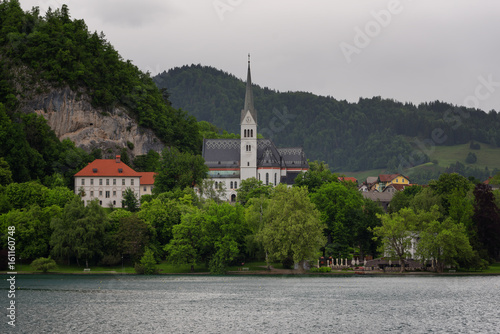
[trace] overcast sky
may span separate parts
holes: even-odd
[[[36,5],[44,12],[48,7],[59,8],[64,3],[68,4],[71,18],[84,19],[91,31],[102,31],[124,59],[129,59],[141,69],[155,74],[174,67],[193,64],[212,66],[245,79],[247,54],[251,54],[253,83],[281,91],[306,91],[321,95],[329,95],[341,100],[356,101],[361,97],[379,96],[417,103],[438,100],[460,105],[475,106],[487,111],[494,109],[500,112],[500,1],[430,0],[308,0],[103,0],[69,1],[57,0],[20,0],[25,11]]]

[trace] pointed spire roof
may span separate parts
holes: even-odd
[[[250,61],[250,53],[248,56],[248,69],[247,74],[246,89],[244,107],[241,113],[241,122],[243,122],[245,115],[249,110],[251,114],[256,123],[257,121],[257,113],[254,107],[254,102],[252,86],[251,78]]]

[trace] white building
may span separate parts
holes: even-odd
[[[122,203],[123,195],[128,188],[132,189],[138,200],[144,194],[150,194],[154,180],[153,173],[140,173],[135,171],[120,160],[120,156],[116,156],[116,159],[96,159],[74,175],[75,185],[75,193],[83,196],[81,197],[86,206],[92,200],[98,197],[100,206],[107,207],[111,206],[116,207],[121,207]],[[146,184],[141,183],[143,178]],[[145,192],[140,190],[145,188]]]
[[[250,61],[249,59],[244,107],[240,116],[241,139],[205,139],[203,145],[203,157],[209,169],[209,177],[215,181],[215,186],[225,185],[227,200],[236,201],[236,190],[243,180],[254,177],[260,180],[266,185],[271,184],[275,186],[280,183],[293,184],[295,178],[300,172],[308,170],[308,164],[302,147],[288,148],[277,148],[270,139],[257,139],[258,124],[257,119],[257,112],[254,107],[250,68]]]

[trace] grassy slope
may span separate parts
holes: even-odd
[[[437,160],[439,168],[443,169],[450,166],[458,161],[468,167],[483,169],[487,166],[491,172],[495,168],[500,168],[500,148],[486,144],[480,143],[482,149],[478,150],[472,150],[469,148],[469,144],[450,146],[436,146],[428,153],[430,160]],[[371,170],[356,172],[351,172],[347,171],[337,172],[338,176],[344,174],[347,176],[357,177],[359,183],[363,182],[369,176],[377,176],[386,172],[385,170],[375,169],[376,170]],[[469,152],[475,153],[477,157],[477,162],[473,164],[467,164],[465,160]],[[407,171],[409,172],[414,169],[429,168],[434,168],[434,163],[427,163],[413,168]]]

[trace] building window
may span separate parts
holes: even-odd
[[[258,177],[259,182],[261,180],[261,176],[259,172]]]
[[[102,205],[102,201],[99,201],[99,205],[103,206]]]
[[[277,186],[277,173],[275,173],[274,176],[274,186]]]
[[[125,179],[122,179],[122,185],[125,185]]]
[[[110,191],[106,191],[105,193],[105,197],[108,198],[110,198]]]
[[[250,164],[251,163],[247,162],[247,166],[250,166]]]
[[[234,188],[237,189],[237,181],[235,181],[234,184]]]
[[[143,188],[144,193],[145,192],[147,191],[147,187],[145,185]]]
[[[230,184],[230,189],[233,189],[233,181],[231,181]]]
[[[253,130],[254,129],[250,130],[250,137],[253,137]]]
[[[90,197],[93,197],[94,196],[94,192],[92,191],[90,191]]]
[[[114,199],[113,201],[113,205],[115,206],[116,205],[116,201]]]
[[[251,145],[246,145],[246,151],[249,152],[251,151]]]
[[[269,185],[269,173],[266,173],[266,185]]]
[[[102,179],[99,179],[99,185],[102,185],[103,184]]]
[[[94,179],[90,179],[90,185],[94,185]]]
[[[99,196],[102,196],[102,191],[99,191]]]
[[[113,179],[113,185],[116,185],[116,179]]]
[[[106,185],[109,185],[109,179],[106,179]]]
[[[245,128],[244,133],[244,137],[247,137],[247,131]]]
[[[116,191],[113,191],[113,197],[116,197]]]
[[[218,187],[218,183],[219,182],[215,181],[215,186],[216,190]]]
[[[134,179],[131,179],[131,185],[134,185]]]
[[[82,179],[81,181],[81,185],[85,185],[85,179]]]

